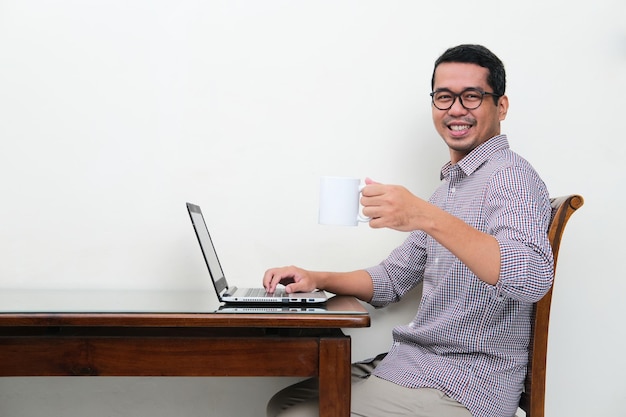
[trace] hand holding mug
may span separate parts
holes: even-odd
[[[370,223],[370,227],[375,228],[381,228],[385,227],[401,231],[423,230],[424,225],[433,221],[436,213],[441,211],[436,209],[432,204],[416,196],[403,186],[382,184],[374,182],[368,178],[366,181],[366,186],[362,191],[361,203],[363,204],[363,213],[371,217]]]

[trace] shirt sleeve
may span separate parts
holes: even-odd
[[[510,166],[495,174],[486,199],[486,220],[487,232],[495,237],[499,243],[501,264],[499,280],[496,285],[497,297],[508,297],[527,302],[535,302],[542,298],[551,287],[554,273],[552,251],[547,234],[551,217],[551,207],[547,189],[535,171],[522,166]]]
[[[426,251],[426,234],[420,231],[416,231],[409,234],[404,243],[392,251],[388,257],[378,265],[367,269],[366,270],[372,278],[374,292],[370,304],[376,307],[383,307],[391,303],[399,301],[404,295],[416,286],[422,281],[427,258]]]

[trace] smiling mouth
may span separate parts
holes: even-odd
[[[450,130],[455,131],[462,131],[469,130],[471,127],[471,125],[450,125],[449,128]]]

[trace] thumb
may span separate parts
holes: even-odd
[[[375,181],[368,177],[366,177],[365,180],[365,184],[368,185],[375,184],[379,184],[379,183]]]
[[[309,292],[302,286],[304,285],[298,282],[294,282],[285,286],[285,290],[288,294],[300,292]]]

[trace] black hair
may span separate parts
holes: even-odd
[[[450,62],[475,64],[488,69],[490,74],[487,77],[487,82],[497,96],[493,96],[497,104],[498,97],[505,94],[506,86],[506,75],[503,63],[499,58],[488,49],[482,45],[468,44],[465,44],[447,49],[435,62],[431,82],[431,88],[434,88],[435,71],[439,64]]]

